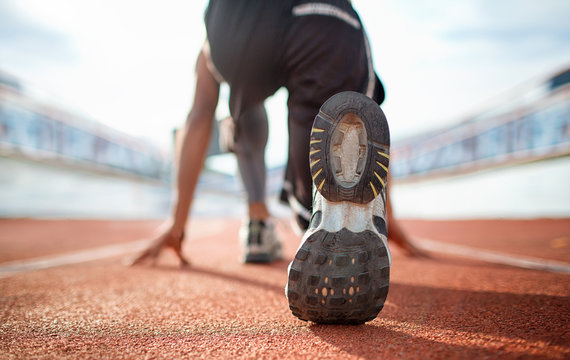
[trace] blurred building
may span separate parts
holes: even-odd
[[[570,103],[570,68],[517,88],[504,96],[496,98],[493,105],[473,116],[450,127],[393,142],[391,150],[392,193],[396,215],[408,218],[570,217]],[[48,103],[40,101],[27,93],[18,80],[0,72],[0,216],[140,218],[168,217],[172,202],[172,155],[166,155],[149,143],[132,137]],[[193,210],[194,215],[241,215],[245,209],[243,191],[235,170],[235,160],[232,154],[220,154],[217,129],[215,127],[205,171],[200,178]],[[284,168],[280,166],[268,169],[268,200],[274,204],[281,188]]]
[[[537,80],[529,82],[502,96],[496,98],[488,108],[473,116],[450,127],[394,142],[391,149],[392,192],[396,214],[402,218],[441,219],[570,217],[570,141],[570,69],[568,68]]]
[[[172,165],[171,157],[152,144],[117,131],[93,120],[71,113],[49,101],[41,101],[15,78],[0,72],[0,217],[21,217],[122,218],[129,219],[166,217],[170,210],[172,195],[171,191]]]
[[[142,178],[165,182],[169,180],[171,162],[159,149],[144,141],[119,132],[93,120],[73,114],[52,105],[41,102],[28,95],[18,80],[0,72],[0,156],[16,157],[69,166],[104,173]]]
[[[570,69],[566,69],[543,80],[522,86],[498,100],[497,105],[451,127],[424,134],[394,143],[391,150],[392,159],[391,170],[393,178],[399,181],[419,180],[431,177],[444,176],[476,171],[495,167],[522,163],[563,156],[570,154]]]

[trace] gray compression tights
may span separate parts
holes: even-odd
[[[268,137],[268,124],[266,111],[263,104],[253,107],[242,113],[236,123],[236,128],[234,152],[236,154],[239,170],[243,184],[247,193],[249,203],[265,201],[266,175],[266,170],[264,153]]]

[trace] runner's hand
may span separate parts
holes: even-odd
[[[139,265],[149,260],[153,265],[161,251],[166,248],[172,248],[179,259],[181,268],[191,265],[185,258],[182,252],[182,243],[184,240],[185,236],[184,232],[176,234],[171,227],[169,227],[151,242],[145,250],[131,261],[129,265]]]

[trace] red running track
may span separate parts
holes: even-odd
[[[299,240],[283,222],[277,225],[284,242],[286,260],[270,265],[243,265],[238,262],[237,231],[240,223],[233,219],[193,221],[189,228],[190,238],[184,249],[193,262],[189,270],[179,270],[172,254],[164,253],[156,267],[124,267],[121,262],[136,241],[151,234],[158,222],[0,220],[0,358],[18,359],[41,358],[257,358],[402,358],[407,359],[446,358],[541,358],[570,359],[570,274],[522,269],[449,255],[434,254],[433,259],[410,259],[393,249],[392,278],[387,303],[377,319],[361,326],[325,326],[302,322],[291,315],[283,292],[288,261],[293,257]],[[570,219],[560,220],[440,222],[406,221],[404,226],[416,236],[446,243],[522,256],[555,260],[570,267]],[[44,258],[42,267],[55,266],[40,270],[38,257]],[[63,259],[70,265],[54,266]],[[99,254],[89,260],[85,254]]]

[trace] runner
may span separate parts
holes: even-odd
[[[363,322],[375,317],[386,296],[388,283],[390,255],[386,242],[385,208],[389,150],[389,135],[387,123],[378,105],[384,101],[384,89],[373,69],[368,40],[358,16],[348,0],[335,0],[313,2],[289,0],[285,1],[211,0],[205,15],[207,39],[197,59],[195,99],[187,120],[179,161],[178,192],[172,223],[134,263],[155,258],[163,247],[172,247],[183,265],[189,264],[180,251],[194,191],[204,160],[218,100],[220,82],[227,82],[231,90],[229,102],[232,132],[227,145],[237,156],[239,170],[248,196],[248,222],[240,233],[244,262],[269,262],[281,258],[281,245],[276,236],[265,200],[265,171],[264,152],[267,139],[267,118],[263,102],[282,86],[288,89],[289,156],[281,199],[289,204],[294,211],[296,223],[303,230],[310,228],[303,238],[310,242],[316,228],[332,235],[318,235],[318,250],[340,236],[341,241],[356,242],[356,235],[366,230],[369,238],[363,249],[334,251],[326,256],[327,261],[342,268],[346,258],[350,265],[342,269],[344,278],[350,281],[353,276],[372,277],[375,288],[369,293],[370,299],[353,298],[357,308],[331,315],[327,307],[346,307],[352,302],[352,291],[360,292],[364,285],[353,285],[343,288],[350,296],[343,297],[345,301],[324,295],[325,311],[313,316],[311,308],[300,309],[291,297],[297,296],[307,303],[307,295],[300,290],[289,285],[289,298],[293,312],[301,318],[322,322]],[[398,231],[392,239],[411,254],[418,253],[402,232]],[[306,280],[307,270],[294,268],[288,277]],[[295,259],[301,261],[305,255],[303,246]],[[333,281],[324,272],[318,281]],[[388,224],[399,230],[389,213]],[[339,95],[323,105],[332,95],[348,91]],[[364,305],[368,309],[362,314],[358,314]],[[322,141],[323,148],[312,146]],[[342,225],[351,233],[342,233]],[[313,180],[316,190],[313,194]]]

